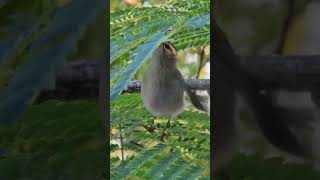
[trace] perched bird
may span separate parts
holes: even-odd
[[[177,67],[177,54],[176,49],[172,43],[168,42],[165,42],[160,44],[153,53],[151,61],[145,74],[143,80],[143,84],[141,89],[144,105],[151,113],[157,116],[165,116],[169,119],[163,131],[161,136],[161,140],[163,140],[165,129],[170,125],[170,120],[176,116],[183,111],[184,105],[184,91],[186,91],[189,96],[192,103],[195,107],[203,111],[207,111],[205,106],[200,102],[198,98],[195,94],[185,82],[183,77]]]

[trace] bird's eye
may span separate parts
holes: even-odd
[[[170,46],[171,45],[165,44],[164,45],[165,48],[170,50],[171,49]]]

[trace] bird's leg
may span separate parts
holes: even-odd
[[[165,127],[162,132],[160,139],[163,143],[164,141],[164,137],[166,128],[170,126],[171,115],[170,117],[169,115],[167,123]]]

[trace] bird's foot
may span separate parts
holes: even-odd
[[[164,139],[164,138],[167,134],[164,132],[163,132],[160,137],[160,141],[165,142]]]

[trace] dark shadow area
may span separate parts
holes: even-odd
[[[107,42],[106,27],[107,23],[106,16],[107,1],[94,0],[90,1],[85,0],[69,1],[45,1],[32,0],[28,1],[4,1],[0,3],[0,180],[29,179],[58,179],[62,180],[81,179],[85,180],[92,179],[107,179],[106,162],[106,131],[103,120],[101,107],[99,103],[99,94],[100,70],[96,67],[92,69],[92,64],[100,63],[105,57],[105,50]]]

